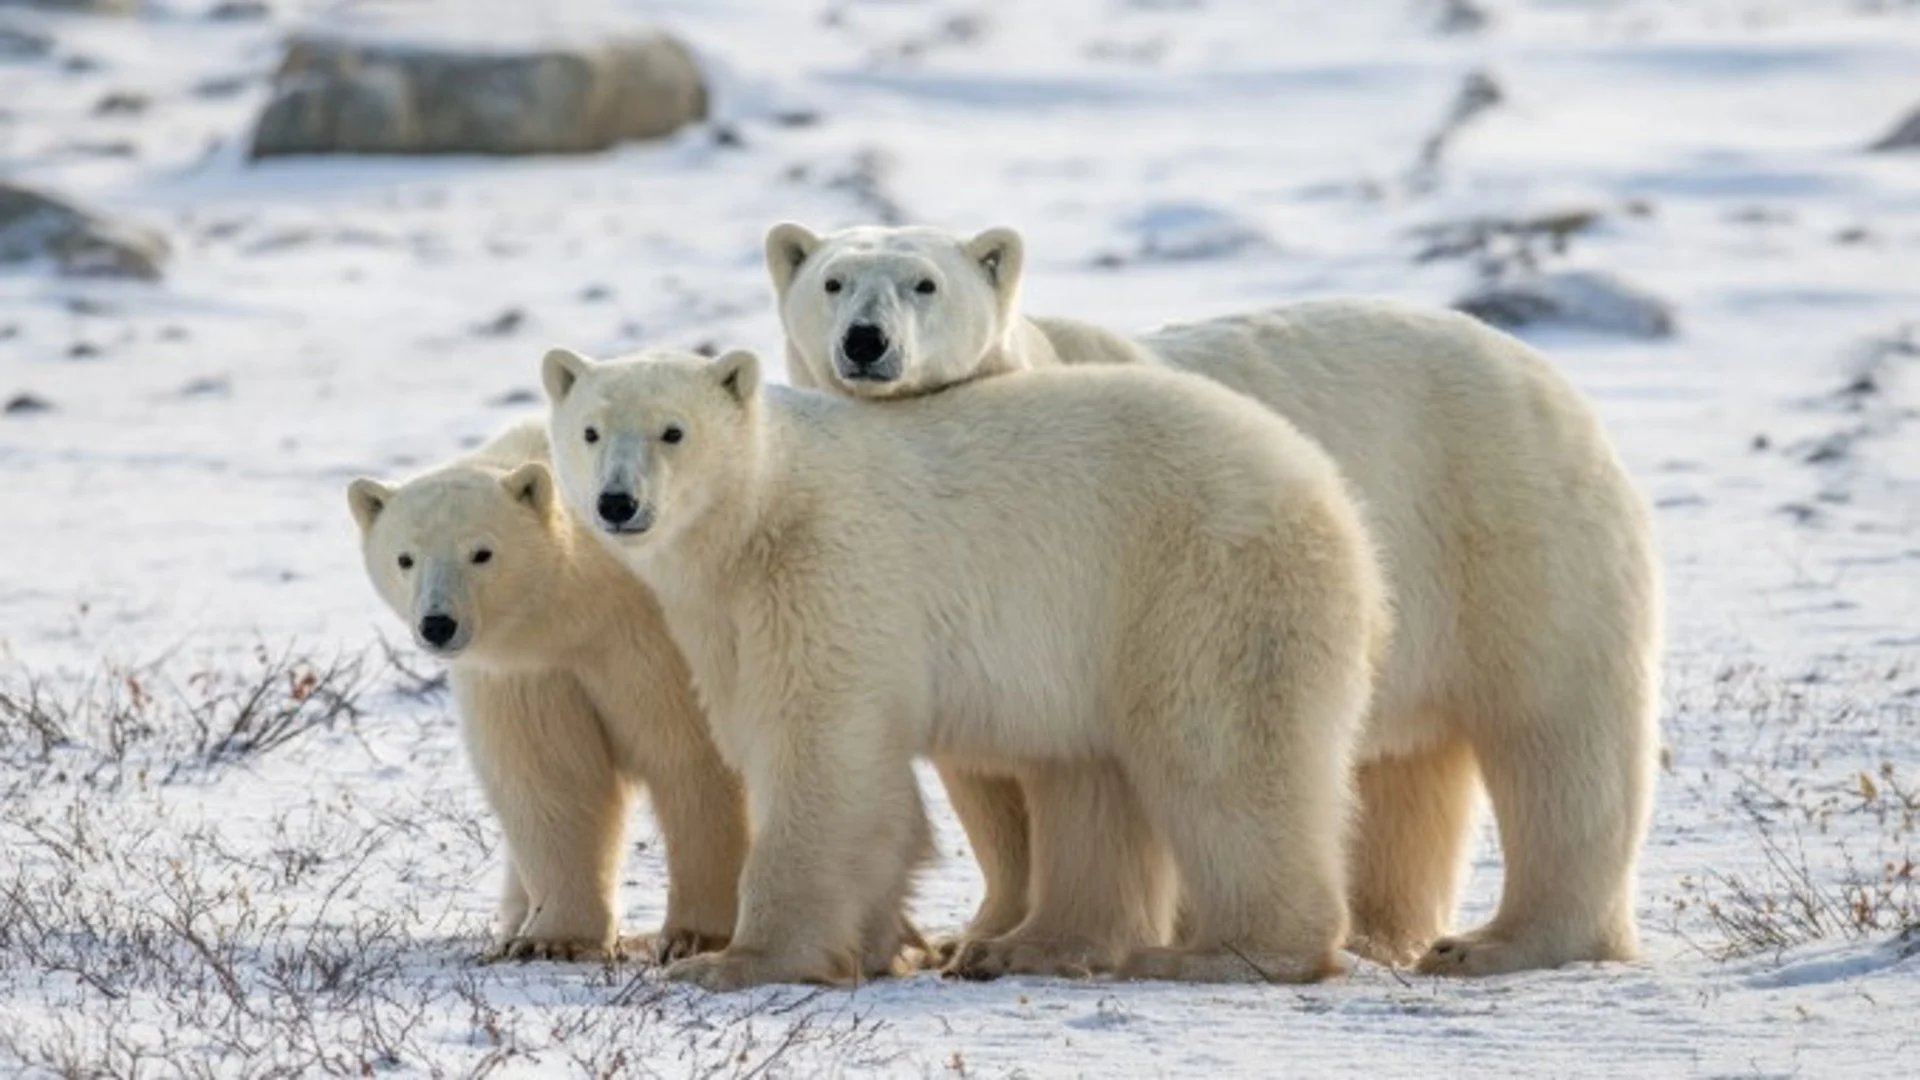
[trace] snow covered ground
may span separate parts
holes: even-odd
[[[32,268],[0,270],[0,400],[28,393],[53,408],[0,414],[0,1074],[27,1066],[74,1075],[280,1072],[1047,1075],[1899,1075],[1920,1053],[1920,958],[1913,863],[1920,746],[1920,156],[1862,151],[1920,101],[1920,5],[1900,0],[1484,0],[1486,27],[1445,34],[1439,0],[1058,0],[274,3],[265,21],[208,21],[203,0],[157,0],[142,19],[63,16],[0,5],[0,24],[47,34],[51,56],[0,61],[0,173],[165,229],[176,251],[162,285],[72,282]],[[1641,876],[1644,962],[1449,983],[1361,965],[1350,978],[1306,989],[913,979],[845,992],[777,991],[722,999],[662,986],[642,967],[475,964],[494,893],[498,838],[466,773],[446,702],[402,668],[432,675],[364,583],[342,489],[354,474],[394,475],[447,455],[528,407],[544,346],[778,345],[759,241],[780,218],[824,228],[883,219],[1020,228],[1029,239],[1028,307],[1134,328],[1313,295],[1366,292],[1446,305],[1477,282],[1471,258],[1418,259],[1436,225],[1591,211],[1546,268],[1605,270],[1671,303],[1677,330],[1662,339],[1554,327],[1527,331],[1594,400],[1660,515],[1670,611],[1665,777]],[[448,26],[505,40],[658,22],[689,38],[718,79],[717,121],[663,142],[574,159],[244,161],[245,136],[286,31],[315,25]],[[962,837],[941,803],[943,861],[924,879],[915,914],[933,930],[959,925],[980,888]],[[665,884],[655,834],[640,820],[625,896],[634,931],[658,922]],[[1473,72],[1489,75],[1501,98],[1422,156]],[[1499,863],[1488,835],[1462,922],[1492,909]],[[294,737],[221,741],[242,713]],[[115,90],[149,96],[144,114],[95,114]]]

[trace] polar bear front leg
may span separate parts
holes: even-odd
[[[518,924],[489,950],[488,957],[574,959],[611,955],[616,941],[618,879],[626,820],[634,789],[614,768],[597,714],[583,690],[568,676],[555,673],[486,674],[456,670],[452,682],[472,763],[505,835],[510,875],[519,882],[519,897],[510,881],[503,894],[501,916]]]
[[[755,732],[755,760],[743,763],[754,819],[753,842],[741,881],[740,917],[727,949],[680,960],[669,968],[665,977],[716,991],[730,991],[771,983],[851,984],[875,964],[865,953],[888,936],[878,931],[906,926],[901,910],[915,864],[925,856],[930,831],[907,751],[869,709],[864,719],[858,706],[820,706],[743,729]]]
[[[1179,882],[1165,845],[1158,839],[1128,781],[1114,763],[1103,762],[1033,765],[1022,770],[1032,829],[1032,864],[1028,914],[1018,926],[998,937],[970,941],[950,962],[947,973],[979,979],[1011,974],[1082,976],[1109,971],[1135,950],[1169,943]]]
[[[665,923],[650,949],[657,963],[666,963],[726,946],[732,937],[738,906],[738,885],[749,847],[745,799],[740,780],[722,761],[712,744],[703,738],[680,753],[662,757],[649,767],[647,784],[665,844],[669,883]]]
[[[509,850],[503,871],[501,892],[495,916],[493,939],[489,948],[490,953],[503,949],[507,942],[518,936],[529,912],[531,900]]]

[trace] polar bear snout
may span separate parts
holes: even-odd
[[[426,645],[437,650],[444,649],[453,641],[459,631],[459,622],[448,615],[437,613],[428,615],[421,619],[418,629],[419,636]]]
[[[643,533],[653,524],[654,513],[651,506],[642,506],[636,498],[628,492],[610,489],[601,492],[596,501],[596,513],[603,527],[614,533]]]
[[[853,323],[846,332],[839,347],[841,374],[848,379],[879,382],[893,381],[900,376],[899,358],[885,331],[878,325],[870,323]]]

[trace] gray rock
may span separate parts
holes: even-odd
[[[48,55],[52,48],[52,40],[46,35],[11,26],[0,26],[0,61],[37,59]]]
[[[1663,300],[1608,273],[1593,271],[1563,271],[1535,275],[1512,281],[1487,285],[1456,301],[1454,307],[1494,325],[1510,329],[1540,325],[1556,325],[1649,339],[1669,337],[1676,329],[1672,307]]]
[[[1910,112],[1885,135],[1869,147],[1870,150],[1883,152],[1920,149],[1920,107]]]
[[[55,197],[20,186],[0,183],[0,264],[48,260],[64,275],[80,277],[111,277],[157,280],[170,251],[164,235],[148,228],[106,218]]]
[[[298,154],[531,154],[596,152],[625,140],[661,137],[707,116],[707,91],[689,50],[669,36],[655,35],[571,48],[511,53],[315,38],[291,42],[275,79],[273,96],[256,125],[251,152],[253,158]]]
[[[1436,29],[1443,34],[1467,34],[1485,29],[1491,20],[1489,13],[1474,0],[1441,0],[1435,22]]]
[[[52,411],[54,407],[48,400],[29,392],[24,392],[15,395],[7,400],[2,411],[7,415],[27,415]]]
[[[273,9],[263,0],[223,0],[207,11],[207,18],[214,21],[232,22],[261,20],[270,16]]]

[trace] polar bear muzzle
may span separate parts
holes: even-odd
[[[651,506],[644,506],[630,493],[612,489],[602,490],[596,501],[596,514],[604,529],[616,533],[638,534],[647,531],[653,523],[654,513]]]
[[[842,376],[853,381],[890,382],[898,379],[902,372],[898,353],[882,327],[872,323],[858,322],[849,326],[839,345],[839,366]]]

